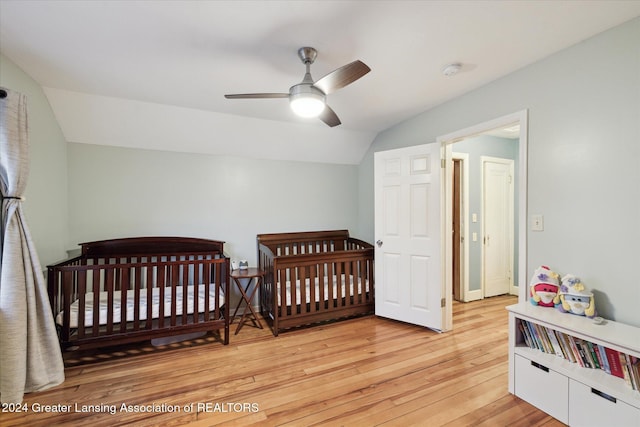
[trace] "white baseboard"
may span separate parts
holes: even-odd
[[[475,290],[471,291],[466,291],[464,302],[469,302],[483,299],[483,297],[482,290]],[[509,293],[511,295],[519,296],[519,287],[517,286],[512,286]]]
[[[471,290],[473,291],[468,291],[465,293],[465,297],[464,302],[469,302],[479,300],[483,299],[482,298],[482,291],[480,290]]]

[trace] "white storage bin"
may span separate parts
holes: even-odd
[[[525,358],[519,355],[515,355],[515,369],[516,373],[515,390],[516,395],[542,410],[567,425],[569,420],[568,413],[568,378],[534,361]]]
[[[628,427],[636,427],[640,426],[640,409],[634,407],[626,403],[614,396],[608,395],[594,388],[574,380],[569,380],[569,425],[577,427],[600,427],[605,426]]]

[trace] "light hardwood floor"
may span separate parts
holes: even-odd
[[[238,336],[232,335],[230,344],[225,347],[212,336],[162,347],[140,344],[97,353],[65,353],[67,381],[54,389],[24,396],[27,413],[0,413],[0,426],[86,425],[97,426],[133,425],[188,425],[200,426],[229,425],[306,426],[315,425],[348,426],[441,426],[483,425],[488,426],[562,426],[559,422],[507,392],[507,313],[504,307],[517,301],[515,297],[494,297],[483,301],[454,305],[454,331],[441,334],[419,327],[372,316],[282,333],[276,337],[247,323]],[[67,414],[53,411],[69,408]]]

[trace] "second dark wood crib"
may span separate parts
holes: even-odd
[[[374,313],[374,249],[372,245],[361,240],[350,237],[348,230],[334,230],[290,233],[260,234],[257,238],[259,268],[266,272],[260,291],[260,304],[262,314],[272,329],[274,335],[288,328],[370,313]]]

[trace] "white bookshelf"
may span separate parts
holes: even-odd
[[[640,328],[607,320],[600,324],[595,324],[592,319],[561,312],[553,308],[534,306],[528,302],[508,306],[509,316],[509,391],[570,426],[593,426],[640,427],[640,392],[628,385],[624,379],[609,374],[599,369],[584,368],[561,357],[528,347],[517,325],[516,319],[521,319],[640,358]]]

